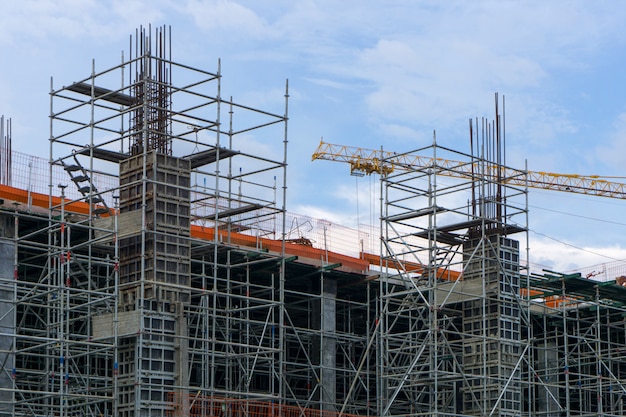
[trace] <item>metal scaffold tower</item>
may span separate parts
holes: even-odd
[[[467,155],[437,145],[405,153],[320,143],[312,158],[349,163],[351,175],[381,174],[383,186],[381,268],[385,272],[380,282],[378,349],[378,410],[381,415],[410,413],[428,415],[481,416],[485,415],[570,416],[624,415],[625,374],[624,349],[626,338],[623,303],[626,298],[626,278],[622,263],[589,267],[588,273],[530,272],[519,262],[523,255],[518,239],[524,242],[527,187],[612,198],[624,199],[624,184],[600,177],[511,169],[505,162],[504,119],[497,116],[494,123],[470,121],[471,154]],[[372,262],[379,258],[366,254]]]
[[[528,280],[527,270],[520,264],[520,245],[513,235],[521,236],[525,242],[527,212],[526,191],[524,187],[508,185],[503,173],[516,176],[515,180],[523,180],[525,172],[505,167],[504,148],[496,111],[496,122],[482,121],[481,132],[477,133],[478,121],[470,121],[472,154],[463,154],[438,145],[434,139],[433,145],[413,152],[432,156],[431,163],[424,166],[404,166],[382,177],[382,268],[386,273],[380,280],[379,316],[381,321],[378,334],[379,415],[446,416],[518,416],[528,408],[523,402],[523,394],[528,391],[528,365],[530,358],[529,298],[520,291],[521,283]],[[451,170],[463,171],[463,175],[454,175]],[[448,164],[449,160],[466,162]]]
[[[0,207],[0,313],[2,368],[0,383],[0,414],[16,416],[222,416],[321,415],[373,414],[375,407],[375,372],[371,340],[374,299],[367,261],[313,247],[310,240],[299,235],[294,242],[285,225],[299,220],[286,214],[288,89],[282,114],[259,110],[222,97],[220,69],[209,73],[172,60],[169,29],[164,28],[140,29],[131,37],[129,58],[103,72],[93,69],[87,78],[50,91],[50,139],[47,194],[41,194],[39,164],[28,158],[28,175],[20,174],[15,188],[3,180]]]
[[[130,59],[98,73],[93,65],[91,76],[59,89],[51,83],[49,191],[45,196],[29,187],[42,179],[32,175],[29,161],[28,190],[3,185],[3,195],[13,202],[0,203],[2,265],[0,303],[4,378],[0,378],[0,412],[10,415],[49,416],[153,416],[268,415],[369,414],[374,410],[375,371],[367,343],[373,328],[371,310],[374,303],[367,274],[368,262],[316,248],[305,237],[289,243],[285,224],[296,219],[286,216],[288,90],[282,114],[268,112],[222,98],[220,70],[208,73],[173,61],[168,28],[139,29],[131,41]]]
[[[537,383],[533,392],[536,406],[535,415],[552,417],[561,416],[622,416],[626,411],[624,397],[626,393],[626,358],[625,354],[626,336],[624,299],[626,299],[626,277],[620,276],[615,280],[600,282],[584,277],[580,273],[566,274],[546,271],[542,274],[533,274],[530,281],[535,293],[534,297],[546,301],[542,303],[534,303],[531,309],[534,331],[536,335],[533,348],[535,361],[534,376]]]
[[[15,222],[8,226],[14,235],[13,253],[4,255],[16,271],[6,281],[7,305],[13,306],[3,318],[15,322],[13,340],[4,369],[11,369],[12,385],[6,393],[15,399],[10,407],[12,415],[99,416],[140,416],[188,415],[196,399],[243,396],[278,399],[286,396],[283,368],[285,275],[284,250],[268,251],[259,245],[244,249],[230,241],[235,230],[252,241],[268,235],[280,241],[284,235],[287,141],[287,92],[283,115],[262,111],[221,98],[221,72],[207,72],[174,62],[171,57],[170,32],[164,28],[138,30],[131,42],[130,59],[100,73],[93,68],[90,77],[61,88],[51,86],[50,179],[49,211],[15,215]],[[249,141],[264,140],[272,155],[246,153],[242,137]],[[63,184],[52,184],[53,173],[60,167],[67,173]]]

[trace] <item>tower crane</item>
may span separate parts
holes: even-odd
[[[390,151],[369,149],[343,145],[332,144],[321,141],[312,156],[312,160],[325,160],[349,163],[352,175],[369,175],[375,173],[385,177],[396,170],[407,170],[431,166],[436,162],[437,167],[442,167],[441,175],[469,178],[473,176],[471,163],[457,161],[423,156],[413,153],[397,153]],[[526,171],[526,176],[517,175],[513,172],[507,175],[508,168],[501,168],[505,171],[502,176],[510,185],[525,186],[533,188],[567,192],[620,199],[626,199],[626,184],[609,180],[607,176],[566,174],[538,171]]]

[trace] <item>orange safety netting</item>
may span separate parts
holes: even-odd
[[[406,261],[388,261],[382,260],[378,255],[361,252],[360,257],[368,262],[372,265],[380,265],[384,267],[386,261],[392,269],[403,270],[407,272],[411,272],[419,274],[423,274],[428,271],[425,265],[416,262]],[[462,272],[453,270],[446,268],[438,267],[437,270],[437,278],[448,281],[454,281],[462,279]]]
[[[302,407],[291,405],[281,405],[276,402],[242,399],[236,399],[187,394],[172,393],[170,397],[173,405],[172,409],[167,411],[167,417],[341,417],[364,417],[351,414]]]
[[[296,256],[330,264],[338,264],[351,271],[364,274],[369,268],[369,262],[365,260],[296,243],[285,242],[285,254],[292,256]],[[55,196],[51,197],[40,193],[36,193],[5,185],[0,185],[0,197],[24,204],[28,204],[47,209],[50,205],[59,207],[62,203],[61,198]],[[219,230],[219,242],[221,242],[267,250],[277,253],[282,253],[282,241],[257,237],[240,233]],[[215,240],[215,228],[196,225],[191,225],[190,231],[191,237],[207,240]],[[90,206],[84,201],[75,201],[65,205],[65,211],[81,214],[90,214]]]

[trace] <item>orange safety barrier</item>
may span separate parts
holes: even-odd
[[[285,254],[313,260],[325,261],[330,264],[340,264],[345,268],[358,273],[364,273],[368,271],[370,265],[381,266],[381,256],[362,252],[359,259],[349,256],[327,251],[298,243],[285,242]],[[262,249],[278,253],[282,253],[282,241],[264,238],[258,238],[254,236],[220,230],[218,234],[220,242],[230,243],[236,245]],[[0,185],[0,198],[4,198],[28,205],[29,197],[28,191],[5,185]],[[35,206],[48,209],[50,203],[54,206],[59,206],[61,202],[61,197],[50,197],[45,194],[30,192],[30,203]],[[214,240],[215,234],[215,228],[196,225],[191,225],[191,237],[207,240]],[[72,202],[65,205],[65,211],[81,214],[89,214],[89,205],[85,202]],[[438,268],[438,278],[451,281],[462,279],[462,273],[454,270]],[[565,303],[570,303],[576,300],[567,297],[554,296],[545,298],[545,304],[549,307],[558,307]],[[407,272],[421,273],[425,271],[424,265],[415,262],[403,261],[403,265]],[[530,289],[530,296],[541,296],[541,291]],[[527,289],[520,289],[521,296],[527,295]]]
[[[51,197],[45,194],[32,192],[9,186],[0,184],[0,198],[4,198],[24,204],[28,204],[30,199],[30,204],[37,207],[45,208],[49,208],[51,203],[54,206],[61,206],[61,197]],[[69,212],[80,214],[89,214],[90,205],[85,202],[73,202],[65,205],[65,210]]]
[[[523,298],[524,297],[530,296],[532,298],[541,297],[544,293],[544,291],[534,289],[520,288],[520,294]]]
[[[285,242],[285,254],[319,261],[323,260],[330,264],[339,264],[352,271],[362,273],[369,270],[369,262],[345,255],[331,252],[296,243]],[[24,204],[30,203],[34,206],[47,209],[50,205],[61,206],[61,198],[48,196],[44,194],[31,192],[10,186],[0,185],[0,198],[4,198]],[[277,253],[282,253],[282,241],[256,237],[235,232],[229,232],[219,230],[219,240],[237,245],[263,249]],[[190,232],[192,237],[207,240],[213,240],[215,235],[214,228],[192,225]],[[65,205],[65,211],[80,214],[89,214],[89,205],[85,202],[73,202]]]
[[[365,260],[359,259],[345,255],[327,251],[309,246],[290,242],[285,242],[285,253],[289,255],[320,261],[324,260],[328,264],[334,264],[339,263],[344,267],[356,272],[365,272],[369,270],[370,263]],[[229,243],[242,246],[254,247],[278,253],[282,253],[282,241],[264,238],[260,238],[235,232],[230,232],[219,230],[218,234],[220,242]],[[207,240],[214,240],[215,234],[215,228],[191,225],[191,237]]]
[[[572,304],[582,302],[582,300],[566,296],[555,295],[546,297],[545,296],[544,302],[547,307],[558,308],[563,306],[567,306]]]
[[[282,405],[274,402],[244,399],[235,399],[188,394],[173,393],[169,396],[172,403],[171,409],[166,412],[167,417],[340,417],[365,417],[352,414],[308,408],[304,408],[292,405]]]
[[[437,277],[444,280],[454,281],[462,279],[462,272],[452,270],[445,268],[437,268]],[[407,272],[424,273],[426,270],[425,266],[416,262],[406,261],[402,261],[402,265]],[[370,253],[361,252],[360,257],[370,263],[368,264],[377,266],[381,265],[381,259],[379,255],[370,254]],[[389,266],[391,268],[398,269],[399,265],[395,265],[392,261]],[[385,262],[383,261],[383,267]]]

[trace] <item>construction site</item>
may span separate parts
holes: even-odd
[[[285,83],[284,109],[271,112],[233,101],[221,92],[222,69],[202,70],[172,60],[169,27],[136,30],[124,61],[101,72],[86,67],[83,80],[51,82],[49,157],[40,159],[11,151],[11,122],[2,117],[0,172],[0,415],[32,417],[297,417],[626,416],[626,277],[615,275],[600,280],[581,274],[531,270],[528,264],[528,192],[533,187],[601,196],[626,196],[620,184],[532,172],[507,166],[500,101],[496,95],[495,118],[470,120],[470,142],[464,150],[446,148],[433,138],[432,144],[403,153],[364,150],[321,143],[312,158],[347,163],[354,174],[376,174],[380,189],[380,218],[366,240],[353,230],[335,228],[357,236],[354,250],[341,251],[327,244],[324,223],[287,212],[289,89]],[[257,152],[241,143],[250,134],[267,146]],[[294,223],[312,226],[294,234]]]

